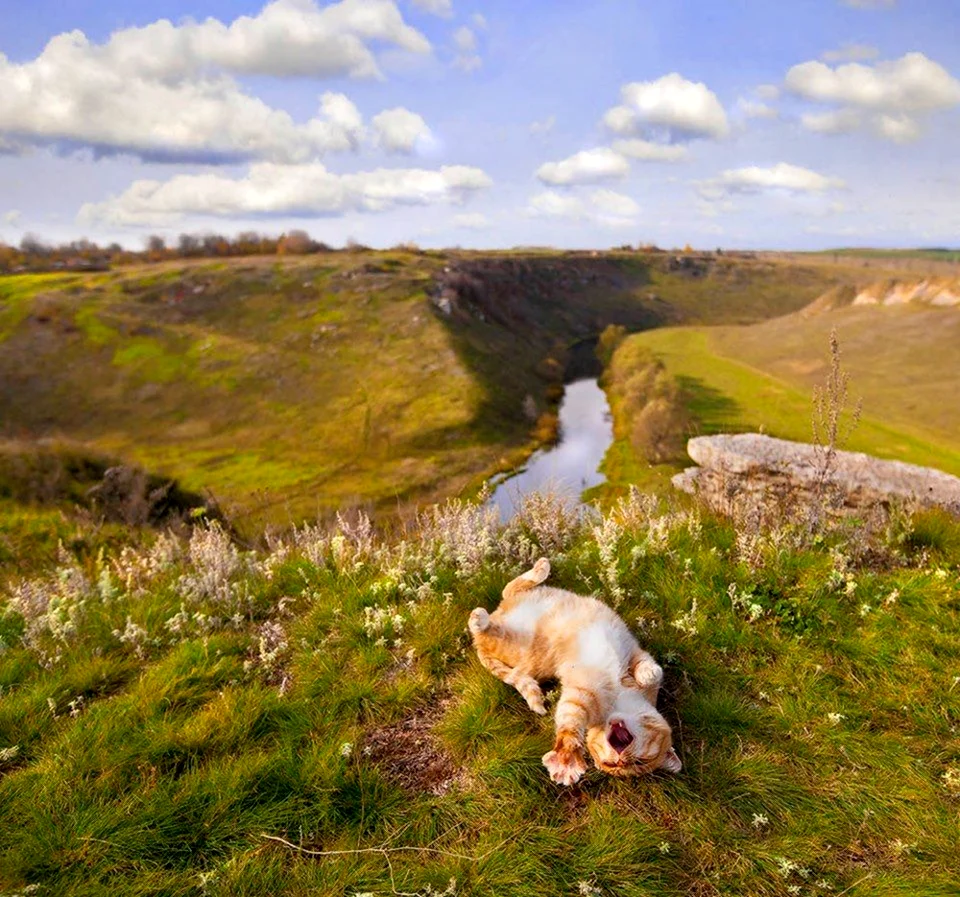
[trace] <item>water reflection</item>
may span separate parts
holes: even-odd
[[[515,512],[523,495],[548,488],[567,493],[578,499],[584,490],[603,482],[604,476],[598,472],[598,468],[613,438],[612,425],[606,396],[595,379],[584,379],[567,384],[559,410],[560,441],[552,448],[536,452],[522,471],[499,484],[490,500],[499,510],[503,521],[509,520]]]

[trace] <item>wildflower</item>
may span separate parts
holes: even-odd
[[[352,756],[353,750],[353,743],[349,742],[345,742],[341,744],[339,751],[340,755],[348,760]]]
[[[897,603],[900,596],[900,589],[893,589],[883,602],[885,607],[890,607]]]
[[[680,615],[672,621],[672,625],[683,633],[690,635],[694,635],[698,632],[697,609],[697,602],[694,598],[690,611]]]
[[[945,786],[948,790],[955,791],[960,791],[960,768],[956,767],[950,767],[943,773],[942,778]]]
[[[592,883],[585,881],[580,881],[578,884],[578,893],[583,897],[601,897],[602,891]]]
[[[661,841],[658,847],[660,853],[665,855],[670,853],[671,849],[669,842],[665,841]]]
[[[863,603],[860,607],[859,612],[861,617],[865,617],[872,612],[872,608],[868,603]]]
[[[752,823],[753,827],[757,829],[769,825],[769,819],[765,814],[757,813],[753,813]]]
[[[5,763],[16,758],[20,752],[20,745],[14,745],[9,747],[0,749],[0,763]]]
[[[827,714],[828,718],[833,725],[838,725],[842,720],[846,718],[844,714],[837,712],[832,712]]]

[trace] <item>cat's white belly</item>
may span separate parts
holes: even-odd
[[[617,680],[625,665],[626,659],[623,655],[623,646],[617,632],[606,622],[600,621],[590,624],[580,631],[577,638],[578,655],[576,661],[578,666],[591,668],[600,671]]]
[[[527,600],[513,608],[504,615],[503,620],[504,625],[515,632],[527,638],[532,639],[538,625],[543,617],[550,609],[549,602],[537,600]]]

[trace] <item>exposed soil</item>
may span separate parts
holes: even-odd
[[[465,771],[457,766],[441,744],[433,729],[442,717],[451,699],[444,696],[431,705],[418,708],[409,716],[395,724],[371,730],[363,739],[362,749],[371,761],[379,767],[385,776],[407,791],[415,793],[428,793],[438,796],[447,793],[451,787],[465,778]]]

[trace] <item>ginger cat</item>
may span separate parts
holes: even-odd
[[[671,729],[655,707],[664,672],[651,656],[642,650],[620,617],[608,606],[595,599],[542,585],[550,573],[549,560],[541,557],[531,569],[505,586],[501,604],[492,614],[479,607],[471,612],[469,627],[481,663],[497,677],[518,690],[534,713],[546,714],[539,680],[559,678],[562,692],[556,709],[556,744],[542,759],[554,783],[574,785],[586,771],[585,746],[600,770],[615,775],[635,775],[659,769],[677,773],[682,765],[672,746]]]

